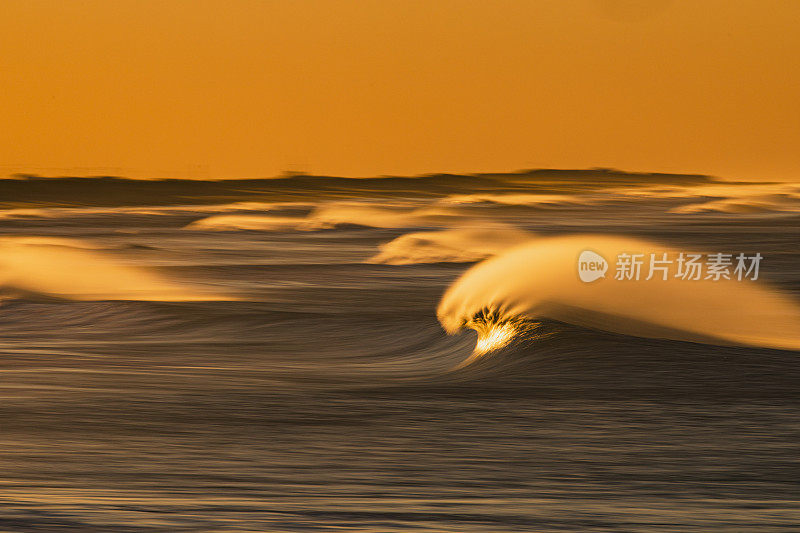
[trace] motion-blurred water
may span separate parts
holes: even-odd
[[[0,530],[5,531],[507,531],[795,531],[800,525],[800,352],[634,337],[546,319],[501,349],[468,366],[456,368],[476,346],[474,331],[448,337],[436,319],[436,309],[443,292],[474,262],[504,246],[489,246],[486,229],[511,246],[526,238],[588,232],[632,236],[679,248],[763,254],[762,278],[797,300],[800,293],[800,223],[794,187],[740,192],[651,183],[545,190],[524,183],[460,195],[425,188],[424,179],[418,188],[388,193],[340,188],[334,198],[268,198],[263,203],[144,207],[25,207],[0,211],[0,429]],[[411,233],[455,230],[458,238],[424,242],[424,235],[404,239],[381,256],[381,246]],[[44,275],[30,265],[47,263]]]

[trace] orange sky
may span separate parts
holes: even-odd
[[[0,174],[30,171],[46,175],[107,173],[137,177],[248,177],[276,175],[284,170],[358,176],[442,171],[467,172],[511,170],[520,168],[608,166],[632,170],[700,172],[739,178],[800,180],[800,2],[792,0],[654,0],[646,2],[623,0],[4,0],[0,9]]]

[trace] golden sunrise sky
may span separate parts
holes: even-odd
[[[800,180],[800,1],[792,0],[182,0],[4,0],[0,6],[0,175],[29,171],[45,175],[115,174],[136,177],[263,177],[289,170],[348,176],[515,170],[519,168],[604,166],[643,171],[701,172],[732,178]]]

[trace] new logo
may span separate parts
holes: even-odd
[[[578,260],[578,274],[581,280],[586,283],[592,282],[604,277],[608,269],[608,263],[605,258],[598,254],[589,250],[585,250],[580,253]]]

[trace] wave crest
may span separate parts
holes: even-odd
[[[593,283],[582,283],[577,275],[577,260],[582,250],[592,250],[610,261],[620,253],[678,253],[680,251],[639,239],[590,235],[576,235],[540,239],[475,265],[450,286],[442,298],[437,310],[439,321],[448,332],[453,333],[465,327],[475,329],[480,339],[495,333],[498,326],[522,316],[528,319],[548,318],[578,325],[637,336],[719,343],[728,343],[796,350],[800,349],[800,307],[788,297],[758,282],[746,281],[688,281],[655,277],[649,281],[619,281],[610,276]],[[487,316],[487,309],[491,312],[491,321],[476,328],[475,317]]]
[[[406,234],[380,246],[380,253],[371,258],[368,262],[399,265],[408,264],[447,262],[473,262],[495,255],[509,248],[531,240],[535,235],[506,225],[492,224],[479,228],[459,228],[436,231],[418,232]]]
[[[194,230],[217,231],[242,230],[261,231],[274,231],[288,229],[294,229],[302,223],[302,219],[295,217],[291,217],[267,215],[216,215],[195,221],[186,226],[185,229]]]
[[[168,301],[211,300],[222,299],[218,296],[206,294],[196,288],[178,284],[148,270],[120,264],[107,256],[92,250],[93,246],[78,240],[49,237],[5,237],[0,240],[0,288],[4,293],[12,295],[35,295],[80,300],[135,300]]]
[[[309,231],[334,228],[345,225],[354,225],[378,228],[396,228],[442,226],[464,219],[456,209],[445,207],[426,207],[410,208],[406,206],[379,206],[360,203],[348,203],[344,202],[321,205],[317,207],[305,217],[278,216],[269,214],[233,215],[216,215],[192,222],[184,229],[201,230],[251,230],[268,231],[291,230]]]

